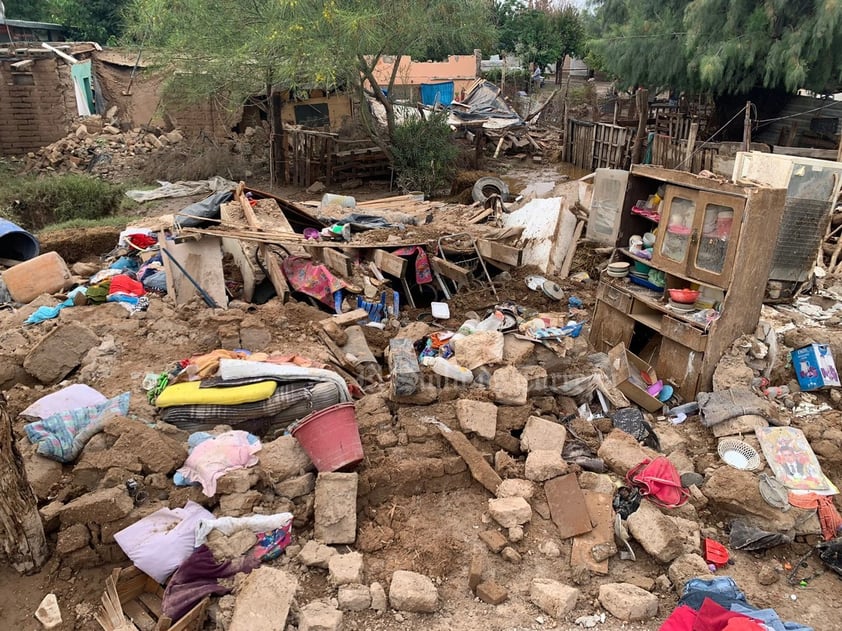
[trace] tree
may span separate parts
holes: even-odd
[[[584,41],[584,27],[578,11],[573,5],[565,5],[557,9],[539,9],[523,5],[519,0],[498,0],[493,6],[493,18],[500,34],[499,46],[503,50],[517,53],[524,63],[534,64],[542,68],[554,62],[560,66],[566,55],[580,52]]]
[[[36,571],[41,568],[48,555],[48,549],[41,519],[34,494],[27,480],[23,462],[17,447],[12,429],[11,418],[7,411],[5,397],[0,393],[0,550],[13,568],[22,573]]]
[[[626,85],[642,84],[651,88],[668,87],[685,90],[708,90],[715,94],[744,93],[755,87],[794,91],[802,87],[820,92],[835,91],[842,83],[842,4],[836,0],[804,0],[797,2],[774,0],[595,0],[597,33],[590,44],[607,71],[615,75]]]
[[[66,29],[68,38],[72,40],[100,42],[104,44],[115,41],[122,34],[124,27],[123,13],[128,0],[47,0],[51,20],[63,25]]]
[[[345,87],[354,90],[363,104],[366,94],[380,101],[387,111],[387,132],[385,138],[371,125],[371,136],[388,151],[388,141],[395,132],[396,120],[391,96],[395,73],[385,87],[374,78],[374,68],[385,55],[396,55],[395,70],[404,54],[426,59],[469,52],[494,40],[486,0],[306,0],[132,0],[128,16],[128,35],[136,42],[143,42],[155,52],[158,60],[176,70],[168,82],[169,89],[189,98],[225,97],[233,107],[258,94],[269,96],[288,89]],[[269,99],[270,119],[279,122],[276,99]],[[281,142],[282,129],[278,128],[272,136],[274,143]]]

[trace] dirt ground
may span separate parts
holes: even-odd
[[[570,567],[570,540],[561,540],[553,523],[535,513],[522,541],[514,545],[523,557],[519,564],[488,554],[477,533],[493,526],[487,513],[488,494],[474,482],[462,489],[395,498],[362,511],[357,528],[389,532],[378,549],[366,553],[366,580],[386,584],[394,569],[416,570],[433,578],[444,602],[441,611],[432,615],[362,612],[345,612],[345,629],[381,631],[386,629],[519,631],[529,629],[578,629],[575,618],[603,611],[596,599],[600,583],[627,582],[647,585],[667,571],[633,542],[638,561],[610,560],[610,575],[602,577]],[[60,320],[83,322],[105,341],[113,337],[115,352],[101,355],[95,364],[84,367],[84,382],[111,396],[127,390],[133,393],[130,416],[149,422],[156,420],[140,386],[145,373],[159,373],[178,360],[216,348],[216,328],[231,320],[224,310],[211,310],[197,302],[178,308],[154,298],[148,312],[129,318],[121,306],[109,304],[67,310]],[[0,629],[36,630],[42,627],[32,616],[44,594],[56,593],[64,620],[60,630],[96,631],[100,627],[93,619],[110,565],[76,571],[63,566],[55,554],[40,573],[22,577],[5,567],[0,569]],[[785,576],[769,587],[756,580],[761,567],[795,563],[809,547],[802,541],[764,553],[733,553],[734,564],[718,573],[733,576],[753,605],[774,607],[783,618],[810,625],[817,631],[839,630],[842,584],[836,575],[824,571],[802,587],[788,585]],[[272,302],[248,309],[242,320],[261,324],[271,336],[271,349],[327,361],[326,351],[315,335],[314,322],[325,314],[306,304]],[[581,176],[558,165],[515,162],[490,164],[491,171],[501,172],[514,193],[575,195],[575,182],[562,182],[562,175]],[[50,234],[44,241],[45,249],[56,249],[70,261],[94,261],[116,244],[117,230],[103,229]],[[582,593],[576,610],[563,620],[554,620],[528,601],[530,582],[541,576],[579,587]],[[509,600],[496,607],[477,600],[467,587],[468,565],[473,554],[486,555],[486,575],[508,588]],[[523,279],[531,270],[519,269],[504,277],[499,286],[499,298],[541,311],[558,310],[558,304],[526,287]],[[698,472],[715,463],[715,439],[697,423],[677,426]],[[621,623],[609,615],[597,630],[656,630],[678,602],[675,592],[659,592],[659,616],[644,623]],[[324,570],[301,573],[297,602],[305,603],[331,594]],[[495,302],[488,294],[456,298],[451,305],[455,315],[445,326],[458,326],[468,310],[481,311]],[[41,386],[16,386],[7,393],[13,416],[49,391]],[[833,411],[820,417],[797,419],[794,425],[812,425],[812,431],[842,430],[842,414]],[[593,308],[595,285],[562,281],[566,294],[582,298],[586,314]],[[703,532],[727,543],[724,514],[703,513]],[[182,198],[140,210],[146,216],[175,211],[192,200]],[[833,481],[842,482],[842,461],[819,457],[826,473]],[[1,320],[6,330],[18,329],[28,313],[24,310]],[[386,196],[387,189],[368,186],[350,193],[362,198]],[[559,546],[560,557],[546,556],[538,548],[550,540]],[[583,249],[573,269],[590,268],[594,259]],[[445,448],[430,441],[413,447],[441,454]],[[298,200],[313,198],[304,192],[287,190],[276,193]],[[813,556],[801,576],[821,571],[821,565]],[[404,325],[415,320],[422,310],[404,312]],[[401,408],[392,410],[393,423],[401,423]],[[272,563],[284,568],[292,562],[284,557]],[[309,539],[310,529],[294,534]],[[413,408],[412,415],[424,414],[424,408]]]

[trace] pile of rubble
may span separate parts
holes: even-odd
[[[94,115],[78,119],[73,130],[64,137],[37,151],[28,153],[24,160],[25,172],[89,173],[108,178],[115,178],[137,170],[138,165],[163,152],[182,149],[187,142],[184,133],[178,129],[165,130],[154,126],[134,126],[118,119],[115,107],[104,116]],[[243,156],[258,171],[267,160],[268,132],[264,126],[246,128],[242,135],[232,132],[219,143],[233,154]]]

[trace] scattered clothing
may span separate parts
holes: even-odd
[[[46,306],[42,306],[37,309],[25,320],[24,324],[37,324],[58,317],[60,311],[68,307],[76,306],[76,296],[85,294],[85,288],[79,287],[70,292],[66,300],[59,304],[53,307]]]
[[[259,441],[255,443],[250,442],[248,433],[240,430],[232,430],[221,434],[196,446],[188,457],[184,465],[177,472],[190,482],[199,482],[205,495],[211,498],[216,492],[216,484],[218,479],[227,472],[256,465],[258,461],[256,454],[262,447]]]
[[[829,541],[835,538],[842,527],[842,518],[832,501],[831,497],[814,493],[799,493],[791,492],[789,495],[789,503],[793,506],[804,509],[813,510],[817,510],[824,540]]]
[[[195,532],[195,546],[197,547],[205,543],[208,535],[214,530],[218,530],[222,533],[229,536],[241,530],[249,530],[255,533],[261,533],[289,527],[293,519],[293,514],[287,512],[270,515],[253,515],[245,517],[225,517],[203,520],[198,523]]]
[[[203,520],[213,519],[214,515],[195,502],[189,501],[184,507],[172,509],[163,508],[145,517],[116,533],[113,538],[133,564],[161,584],[193,553],[196,527]]]
[[[675,466],[666,457],[660,456],[653,460],[645,459],[627,473],[626,479],[633,486],[639,489],[642,495],[658,506],[666,508],[675,508],[686,503],[690,495],[689,491],[681,485],[680,476]]]
[[[56,413],[42,420],[24,425],[24,430],[30,442],[37,445],[37,453],[51,459],[66,463],[74,461],[90,438],[103,429],[105,419],[116,415],[125,416],[128,412],[131,393],[127,392],[99,404]]]
[[[409,246],[395,250],[393,254],[400,257],[409,257],[416,253],[415,265],[416,283],[421,284],[431,283],[433,279],[429,258],[424,248],[420,246]]]
[[[311,260],[298,256],[288,256],[282,261],[281,268],[288,282],[293,289],[318,300],[330,308],[334,307],[334,294],[344,289],[348,286],[346,282],[332,274],[326,266],[321,264],[314,264]]]
[[[135,297],[145,296],[145,292],[142,283],[126,274],[120,274],[111,278],[109,290],[109,296],[115,294],[122,294]]]
[[[230,578],[239,573],[249,573],[259,565],[259,561],[248,555],[234,560],[227,560],[221,563],[216,561],[207,545],[202,545],[183,561],[168,582],[162,600],[162,610],[165,615],[173,620],[178,620],[187,613],[206,596],[229,594],[234,587],[221,584],[222,579]]]
[[[763,417],[773,425],[779,425],[778,416],[773,403],[756,395],[752,390],[746,387],[738,387],[711,393],[700,392],[697,397],[701,414],[700,419],[703,425],[710,427],[734,418],[745,415],[754,415]]]

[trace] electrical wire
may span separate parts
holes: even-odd
[[[842,107],[842,101],[831,100],[828,104],[802,112],[800,112],[785,116],[767,119],[759,119],[754,121],[755,124],[764,124],[797,117],[801,116],[832,107],[835,105]]]
[[[728,121],[717,130],[706,140],[699,145],[693,152],[674,168],[679,169],[689,160],[691,160],[698,152],[715,138],[722,131],[742,114],[746,111],[747,106],[744,106]]]

